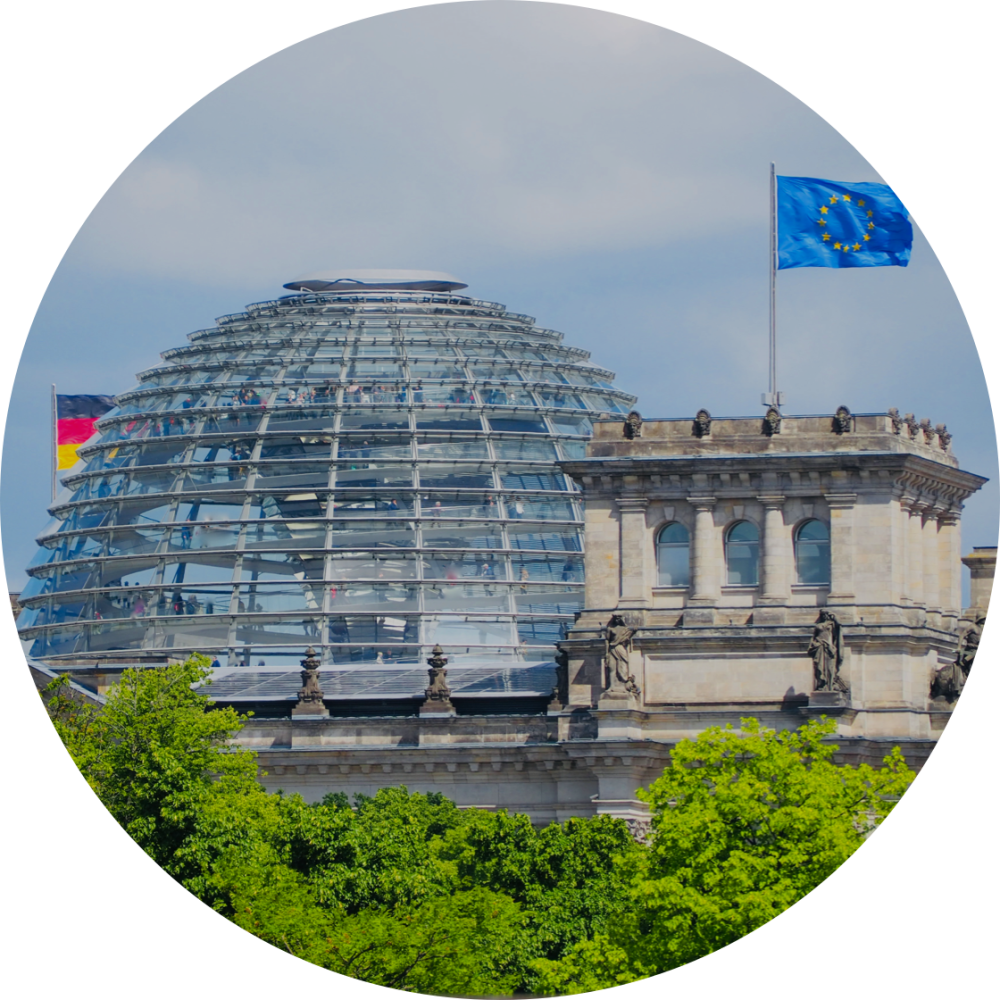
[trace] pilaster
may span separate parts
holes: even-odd
[[[721,590],[719,557],[717,550],[719,545],[714,524],[714,508],[717,502],[716,497],[690,497],[689,502],[695,511],[695,527],[691,560],[692,564],[692,590],[687,606],[700,607],[712,607],[717,603]]]
[[[649,541],[646,526],[646,511],[650,501],[645,497],[622,497],[615,500],[621,517],[620,591],[619,607],[645,608],[650,603],[651,595],[647,569]]]
[[[829,493],[825,496],[830,516],[830,539],[831,577],[828,605],[852,605],[856,602],[854,573],[854,555],[855,537],[854,524],[857,493]]]

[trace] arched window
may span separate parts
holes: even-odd
[[[732,586],[757,586],[759,577],[758,571],[759,561],[759,533],[757,527],[749,521],[739,521],[728,530],[726,537],[725,551],[727,570],[727,583]]]
[[[828,526],[818,520],[812,519],[804,522],[799,526],[795,534],[795,554],[798,582],[801,584],[822,585],[830,583],[830,538]]]
[[[658,534],[656,547],[658,578],[658,587],[688,587],[690,582],[690,543],[688,530],[681,523],[673,522],[663,527]]]

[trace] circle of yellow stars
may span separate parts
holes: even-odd
[[[832,244],[833,249],[847,253],[852,251],[856,252],[863,249],[865,243],[871,240],[870,231],[876,229],[873,220],[873,209],[867,208],[865,199],[859,197],[855,202],[852,194],[845,194],[841,196],[831,195],[829,199],[829,205],[822,205],[819,210],[820,214],[817,224],[821,227],[825,227],[827,223],[826,217],[829,213],[831,207],[836,206],[839,201],[849,205],[854,202],[860,209],[865,211],[868,232],[863,235],[863,243],[856,242],[852,244],[835,241]],[[831,242],[831,236],[829,232],[821,229],[823,242]]]

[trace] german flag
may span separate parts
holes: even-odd
[[[77,449],[93,435],[95,421],[116,406],[113,397],[104,395],[56,395],[56,439],[57,471],[71,468],[77,461]]]

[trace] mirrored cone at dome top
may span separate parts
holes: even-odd
[[[201,651],[227,665],[297,665],[306,646],[314,646],[324,664],[416,663],[437,643],[454,662],[548,662],[583,602],[582,511],[578,495],[554,463],[581,456],[595,416],[629,412],[635,398],[612,388],[612,374],[526,316],[454,292],[407,288],[398,278],[389,286],[354,281],[344,290],[301,291],[219,319],[215,327],[189,335],[189,346],[163,352],[163,364],[140,373],[138,386],[120,395],[68,475],[31,564],[18,627],[31,655],[57,661],[118,655],[140,661]]]

